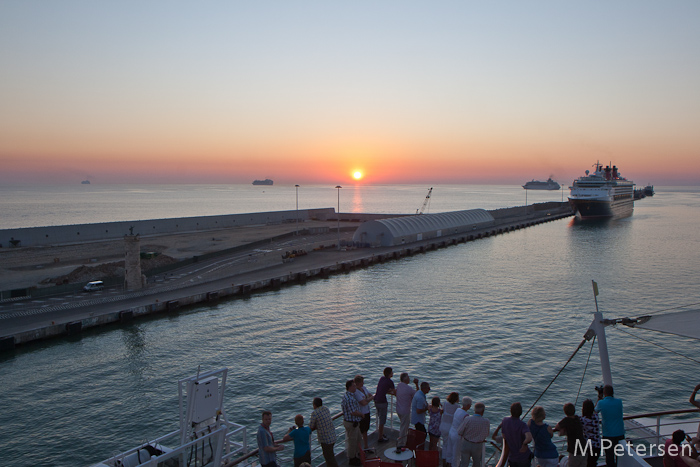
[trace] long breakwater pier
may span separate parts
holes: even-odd
[[[288,230],[287,234],[266,237],[264,233],[272,228],[262,224],[255,233],[256,239],[233,248],[192,258],[173,265],[169,271],[150,274],[144,287],[134,290],[123,289],[112,293],[88,294],[63,300],[58,296],[42,301],[29,297],[0,300],[0,351],[8,351],[31,342],[63,336],[78,336],[86,330],[113,324],[127,324],[146,316],[169,315],[194,305],[212,305],[224,300],[235,300],[249,297],[253,294],[294,286],[363,268],[495,236],[573,216],[568,203],[549,202],[533,205],[478,212],[472,224],[421,232],[410,232],[411,228],[417,229],[434,215],[410,216],[384,216],[394,221],[382,223],[381,216],[365,214],[364,223],[358,222],[358,214],[343,214],[325,213],[325,226],[308,229],[306,218],[299,224],[283,223],[282,228]],[[366,238],[383,228],[394,230],[390,241],[383,231],[371,239]],[[452,222],[449,215],[443,215],[443,222]],[[199,234],[211,236],[213,231],[207,230]],[[289,250],[304,253],[289,256]],[[379,222],[374,230],[370,226],[370,222]],[[400,223],[404,231],[396,230]],[[250,229],[244,235],[251,236]]]

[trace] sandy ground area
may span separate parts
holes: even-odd
[[[110,241],[40,247],[0,248],[0,290],[6,290],[33,286],[39,284],[42,280],[68,274],[81,265],[93,266],[124,259],[124,242],[120,239]],[[297,226],[291,224],[245,226],[227,229],[167,235],[141,237],[140,244],[142,252],[157,252],[180,260],[207,253],[243,245],[295,231]],[[336,227],[336,222],[308,221],[299,227],[303,229],[328,227],[331,231]],[[360,223],[342,222],[341,227],[356,226]]]

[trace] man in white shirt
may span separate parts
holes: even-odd
[[[401,373],[400,380],[396,388],[396,396],[397,400],[396,405],[396,411],[400,421],[400,425],[399,436],[397,442],[397,446],[405,446],[411,417],[411,404],[414,395],[419,388],[418,384],[419,380],[415,377],[413,381],[415,389],[409,386],[410,380],[408,373]]]
[[[483,453],[485,441],[489,434],[490,428],[490,421],[483,416],[485,409],[485,405],[478,401],[474,406],[474,416],[465,417],[457,433],[463,438],[461,449],[460,467],[469,467],[470,460],[473,460],[473,467],[482,467],[483,461]]]

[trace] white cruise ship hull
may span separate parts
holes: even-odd
[[[611,218],[617,218],[632,216],[634,205],[632,199],[613,201],[605,199],[575,199],[569,198],[570,205],[578,217],[582,219]]]
[[[570,188],[569,202],[578,217],[582,219],[592,219],[626,217],[632,215],[634,206],[634,183],[621,177],[616,166],[603,168],[600,163],[595,163],[596,170],[593,174],[586,170],[586,175],[577,179]]]

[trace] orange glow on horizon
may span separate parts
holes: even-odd
[[[700,177],[700,163],[689,148],[679,147],[675,158],[683,168],[683,177],[678,177],[679,168],[672,165],[657,166],[659,147],[624,146],[613,152],[615,157],[604,156],[586,146],[579,147],[563,142],[548,145],[540,141],[520,140],[506,143],[477,138],[467,141],[438,141],[427,138],[357,138],[283,140],[265,144],[260,144],[206,140],[197,146],[185,137],[178,149],[168,145],[131,143],[126,146],[89,144],[74,148],[58,145],[47,149],[42,142],[35,147],[23,148],[16,146],[0,152],[3,167],[0,182],[73,183],[88,178],[97,183],[249,183],[255,179],[273,178],[275,185],[294,184],[347,184],[370,185],[423,183],[432,184],[468,183],[519,184],[531,179],[545,179],[550,176],[562,184],[570,183],[597,159],[609,158],[621,169],[624,176],[640,184],[652,183],[657,185],[670,184],[696,184]],[[633,161],[628,154],[634,154]]]

